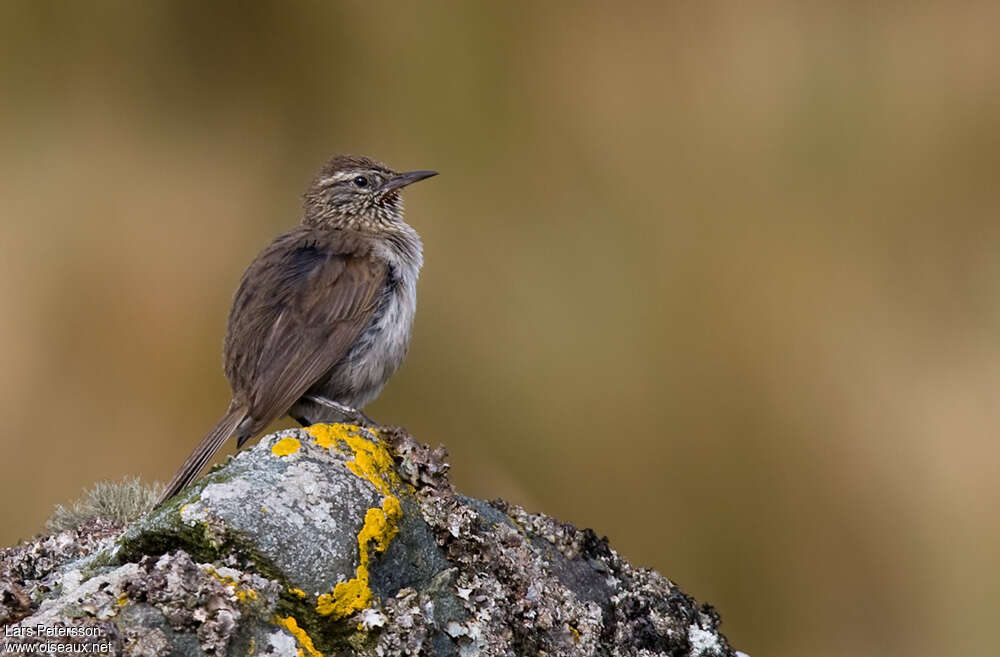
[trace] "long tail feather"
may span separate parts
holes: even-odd
[[[194,480],[208,462],[232,434],[238,426],[247,416],[247,410],[245,406],[231,406],[227,412],[197,446],[176,473],[165,489],[154,508],[161,506],[164,502],[178,493]]]

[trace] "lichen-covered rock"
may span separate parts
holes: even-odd
[[[3,643],[52,642],[51,637],[29,636],[31,628],[59,627],[69,653],[72,641],[101,643],[107,653],[135,655],[461,655],[608,655],[735,656],[718,629],[719,617],[710,607],[701,606],[656,572],[629,566],[597,535],[505,503],[476,500],[456,494],[448,481],[445,453],[419,444],[402,430],[370,430],[348,425],[318,425],[269,435],[161,507],[125,527],[101,519],[0,552],[0,622],[7,626]]]

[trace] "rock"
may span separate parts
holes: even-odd
[[[563,655],[735,657],[719,628],[719,617],[656,572],[631,566],[591,530],[584,530],[497,500],[488,502],[457,495],[448,481],[445,453],[417,443],[402,430],[372,430],[337,424],[290,430],[267,436],[156,510],[125,526],[101,518],[0,552],[0,620],[6,629],[1,645],[63,642],[68,653],[75,643],[91,643],[108,655],[441,655]],[[52,627],[59,637],[42,635]]]

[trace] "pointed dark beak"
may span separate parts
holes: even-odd
[[[380,190],[384,193],[388,193],[433,176],[439,172],[427,170],[418,170],[398,174],[386,182]]]

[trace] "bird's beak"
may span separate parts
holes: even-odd
[[[388,193],[414,183],[436,175],[439,172],[427,170],[418,170],[398,174],[386,182],[380,190],[384,193]]]

